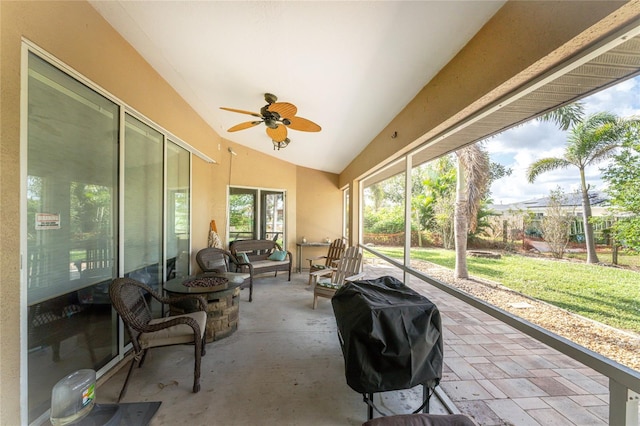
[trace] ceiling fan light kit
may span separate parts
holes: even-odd
[[[287,138],[283,141],[278,142],[274,140],[272,140],[274,146],[274,150],[279,150],[282,148],[284,148],[291,142],[289,138]]]
[[[288,133],[287,128],[300,131],[313,132],[319,132],[322,128],[315,123],[307,119],[296,116],[297,111],[297,107],[291,103],[283,102],[277,102],[277,97],[269,93],[265,93],[264,97],[267,104],[260,109],[260,113],[224,107],[220,107],[221,109],[234,112],[251,115],[260,118],[260,122],[256,120],[240,123],[228,129],[228,133],[246,129],[264,123],[266,127],[266,133],[271,139],[274,145],[274,149],[280,150],[288,145],[291,141],[288,137]]]

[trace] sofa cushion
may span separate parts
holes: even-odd
[[[268,256],[269,261],[270,260],[277,261],[282,261],[286,259],[287,253],[286,251],[274,250],[272,254]]]
[[[251,263],[255,271],[258,271],[262,268],[267,268],[272,267],[276,265],[288,265],[290,261],[286,260],[282,261],[262,260],[256,260]]]

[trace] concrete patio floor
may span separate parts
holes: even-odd
[[[202,360],[201,392],[192,394],[193,348],[188,346],[151,349],[142,368],[134,370],[124,402],[163,401],[151,424],[156,426],[182,424],[203,425],[361,425],[367,418],[367,408],[361,396],[346,385],[342,355],[337,337],[335,320],[330,301],[320,298],[317,310],[312,309],[312,291],[307,285],[308,273],[293,273],[290,283],[281,272],[276,279],[270,275],[257,278],[254,284],[254,302],[248,303],[248,290],[242,290],[239,329],[233,335],[207,345],[207,354]],[[428,284],[412,278],[410,286],[427,297],[439,307],[443,322],[445,368],[440,388],[463,414],[470,416],[480,425],[606,425],[608,417],[608,382],[607,378]],[[375,405],[388,414],[408,413],[420,405],[423,390],[419,386],[413,389],[375,394]],[[109,379],[100,381],[97,393],[97,403],[114,404],[128,368],[122,368]],[[366,265],[367,278],[389,275],[401,278],[398,268]],[[430,412],[440,414],[447,412],[444,407],[434,396],[431,400]]]

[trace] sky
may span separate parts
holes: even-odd
[[[566,143],[568,132],[563,132],[553,123],[534,120],[523,125],[504,132],[485,142],[484,146],[490,155],[491,160],[513,170],[511,176],[505,177],[494,182],[491,187],[492,198],[495,204],[506,204],[548,196],[550,191],[560,187],[565,194],[579,190],[579,173],[577,168],[573,167],[566,169],[547,172],[539,175],[534,184],[527,183],[526,172],[530,164],[541,158],[552,157],[562,157]],[[640,75],[582,100],[586,115],[605,111],[613,113],[621,117],[640,116]],[[592,189],[603,190],[607,187],[601,178],[601,169],[606,163],[601,163],[586,170],[586,178]]]

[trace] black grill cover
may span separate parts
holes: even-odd
[[[411,388],[420,384],[433,388],[438,384],[442,375],[443,355],[443,345],[440,314],[436,306],[423,296],[406,286],[400,281],[388,275],[372,280],[363,280],[349,283],[340,288],[332,298],[332,304],[336,319],[344,359],[347,384],[356,391],[361,393],[380,392]]]

